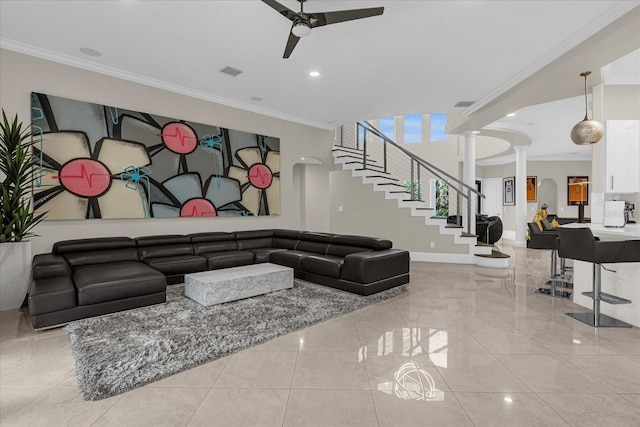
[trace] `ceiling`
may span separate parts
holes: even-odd
[[[309,0],[304,11],[315,12],[385,6],[385,15],[313,29],[311,36],[301,39],[289,60],[282,57],[291,22],[259,0],[204,1],[22,1],[0,0],[0,47],[276,117],[326,129],[364,119],[411,113],[447,112],[466,119],[481,115],[486,125],[498,118],[484,119],[481,113],[566,53],[577,47],[625,14],[639,12],[640,1],[480,1],[382,1],[370,0],[349,1]],[[569,90],[563,98],[579,96],[583,89],[578,75],[584,68],[574,68]],[[545,128],[540,115],[531,111],[518,117],[526,127]],[[551,84],[548,96],[536,89],[537,103],[560,99]],[[615,46],[623,55],[640,47],[640,29],[637,38],[624,47]],[[576,100],[565,100],[558,111],[582,111]],[[243,71],[235,78],[218,71],[229,66]],[[453,107],[459,101],[477,101],[469,109]],[[81,53],[80,48],[90,48],[102,54],[96,57]],[[281,0],[286,7],[298,10],[298,1]],[[602,77],[595,72],[589,84],[599,83]],[[313,69],[321,73],[319,77],[308,76]]]

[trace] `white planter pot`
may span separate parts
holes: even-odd
[[[32,260],[31,253],[31,242],[22,242],[0,243],[0,311],[20,308],[21,307],[29,287]]]

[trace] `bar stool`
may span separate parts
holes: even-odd
[[[631,325],[600,313],[600,301],[611,304],[629,304],[630,300],[606,293],[601,291],[601,264],[608,263],[640,262],[640,240],[614,241],[603,242],[593,235],[589,228],[570,228],[558,227],[558,252],[561,257],[593,263],[592,292],[583,292],[583,294],[593,299],[593,313],[566,313],[567,315],[594,327],[631,327]]]
[[[561,271],[558,275],[557,260],[557,253],[556,242],[558,235],[556,231],[541,231],[536,223],[530,222],[528,225],[530,233],[530,248],[535,249],[551,249],[551,265],[550,278],[545,284],[550,288],[538,288],[533,293],[563,298],[571,298],[572,292],[557,290],[558,287],[563,288],[572,289],[573,285],[571,281],[572,277],[566,274],[564,257],[561,260]]]

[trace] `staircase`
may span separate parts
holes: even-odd
[[[454,244],[463,246],[462,253],[411,252],[411,259],[415,261],[429,261],[471,264],[492,268],[509,268],[509,256],[498,251],[494,246],[478,241],[477,235],[465,233],[463,225],[447,223],[447,217],[435,216],[434,199],[432,194],[433,180],[439,179],[447,182],[450,193],[454,192],[456,197],[449,197],[449,215],[460,215],[469,197],[484,196],[441,170],[400,147],[381,133],[367,122],[360,122],[353,125],[353,129],[342,128],[333,151],[334,164],[346,171],[351,171],[351,175],[367,186],[371,185],[374,192],[383,192],[385,199],[396,200],[398,209],[408,209],[412,217],[423,217],[425,226],[437,226],[438,233],[443,236],[451,236]],[[461,215],[467,219],[471,215]],[[407,186],[412,187],[407,192]]]

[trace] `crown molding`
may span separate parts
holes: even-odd
[[[190,97],[227,106],[254,113],[282,120],[325,130],[334,130],[334,126],[332,125],[260,107],[250,104],[200,91],[133,73],[83,60],[67,55],[57,53],[31,45],[0,37],[0,48],[51,61],[120,79]]]

